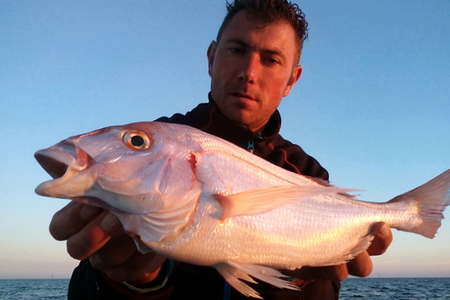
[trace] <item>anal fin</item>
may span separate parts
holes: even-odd
[[[299,288],[286,280],[287,276],[272,268],[260,265],[240,264],[232,262],[227,262],[216,265],[215,267],[228,283],[235,289],[247,297],[252,297],[262,299],[259,293],[241,280],[253,283],[257,283],[253,278],[266,282],[280,288],[285,288],[295,290],[299,290]]]

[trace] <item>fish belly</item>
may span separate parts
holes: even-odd
[[[351,201],[324,196],[317,196],[308,201],[291,204],[257,215],[232,217],[224,221],[220,220],[221,208],[215,200],[202,201],[192,226],[174,240],[154,245],[165,254],[179,260],[198,265],[215,265],[219,263],[230,261],[245,264],[257,264],[271,266],[282,269],[294,269],[304,266],[320,266],[333,265],[345,262],[367,248],[370,244],[371,238],[369,234],[371,225],[384,219],[384,210],[377,206],[354,205]]]

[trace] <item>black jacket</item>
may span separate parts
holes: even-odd
[[[222,114],[210,98],[210,102],[201,104],[191,111],[185,114],[176,114],[171,117],[162,117],[156,121],[185,124],[192,126],[225,139],[251,151],[255,154],[285,169],[301,174],[328,180],[328,173],[315,159],[308,155],[298,146],[282,138],[279,132],[281,124],[280,113],[276,111],[261,132],[254,133],[242,126],[231,121]],[[224,280],[213,268],[190,265],[185,263],[175,262],[167,284],[160,290],[142,295],[133,293],[126,288],[122,289],[123,294],[111,289],[108,280],[94,270],[86,259],[74,270],[69,287],[69,300],[108,299],[172,299],[199,299],[222,300],[225,293],[230,293],[230,300],[250,299],[224,285]],[[277,288],[261,282],[255,288],[265,300],[276,299],[284,300],[295,299],[310,300],[315,299],[319,300],[338,299],[340,283],[326,280],[306,281],[301,292]]]

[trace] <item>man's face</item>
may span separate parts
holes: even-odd
[[[281,99],[289,94],[290,90],[300,76],[302,68],[296,64],[297,50],[295,32],[291,25],[283,20],[277,21],[266,25],[256,19],[247,18],[245,11],[241,11],[234,16],[225,28],[217,45],[214,41],[208,50],[209,73],[212,79],[211,88],[212,97],[222,113],[230,119],[244,124],[252,131],[256,131],[263,127],[280,104]]]

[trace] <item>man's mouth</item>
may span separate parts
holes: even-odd
[[[249,100],[256,101],[256,99],[252,96],[246,93],[236,92],[234,92],[230,94],[234,97],[241,98]]]

